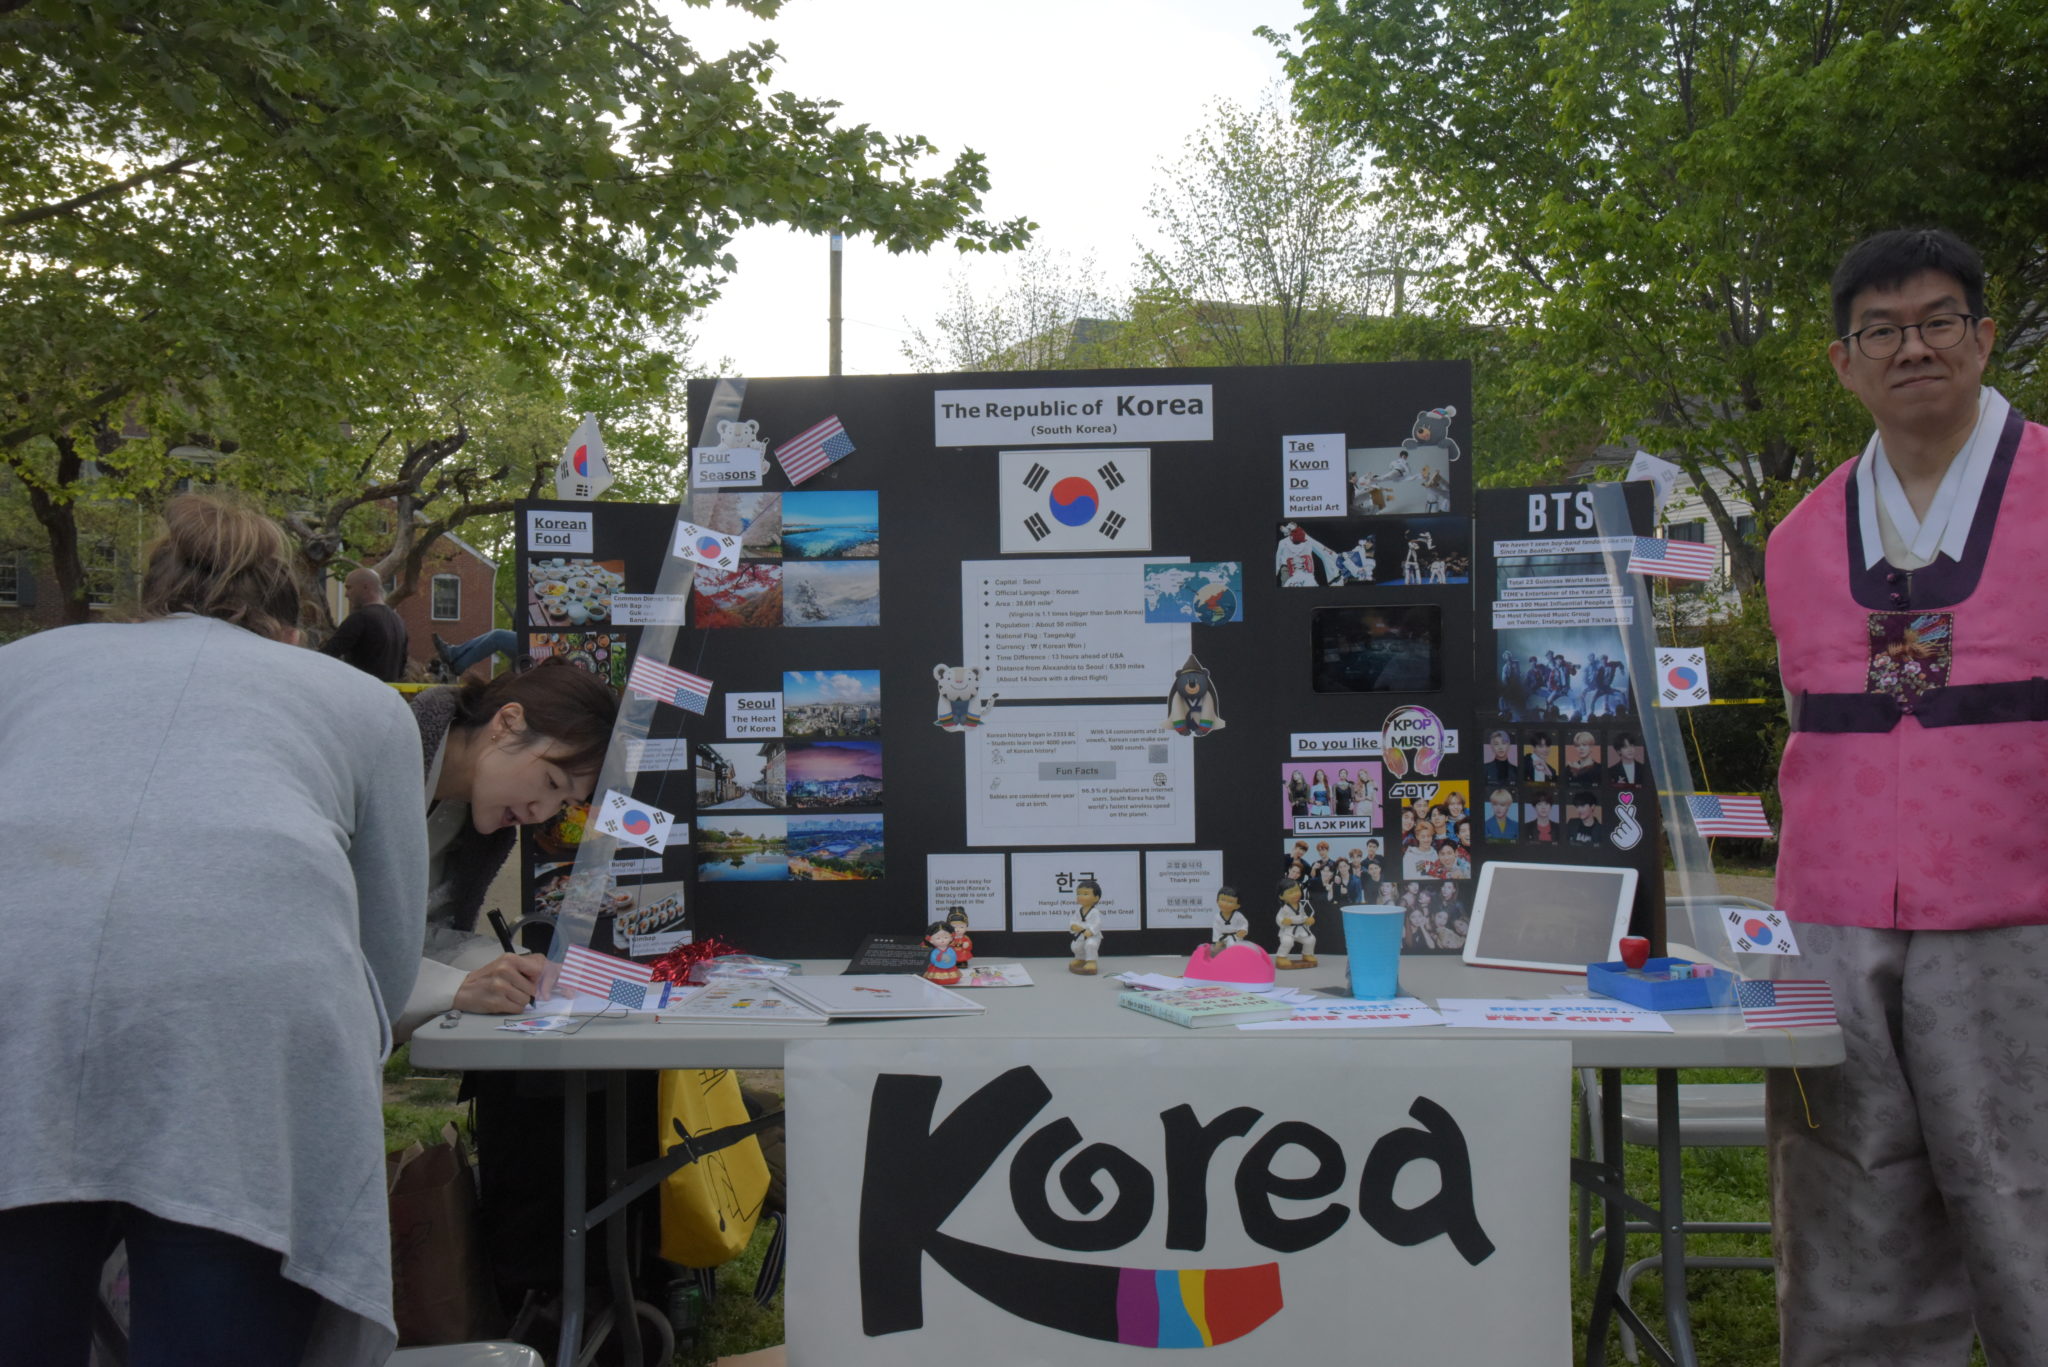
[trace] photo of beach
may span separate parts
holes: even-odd
[[[785,560],[877,559],[879,552],[878,494],[874,491],[820,491],[792,491],[782,496],[782,543]]]

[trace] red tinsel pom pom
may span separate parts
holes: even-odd
[[[677,947],[654,961],[651,967],[655,979],[678,985],[687,984],[692,966],[704,960],[744,952],[721,938],[713,936],[700,939]]]

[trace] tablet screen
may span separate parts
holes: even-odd
[[[1638,872],[1625,868],[1527,864],[1495,861],[1483,867],[1464,959],[1476,965],[1582,972],[1590,962],[1611,962],[1619,956],[1619,939],[1626,933]]]

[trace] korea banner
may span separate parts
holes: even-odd
[[[1001,548],[1003,554],[1083,552],[1102,553],[1152,549],[1150,453],[1146,448],[1079,451],[1003,451],[999,453]]]
[[[1571,1361],[1568,1268],[1558,1217],[1568,1133],[1569,1045],[1550,1040],[1383,1040],[1362,1053],[1356,1041],[1223,1031],[1183,1038],[793,1041],[787,1051],[791,1214],[803,1237],[789,1264],[786,1329],[796,1367],[949,1367],[975,1357],[1013,1367],[1157,1364],[1157,1348],[1195,1349],[1204,1367],[1268,1367],[1274,1363],[1559,1363]]]

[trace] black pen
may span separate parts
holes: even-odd
[[[487,916],[497,935],[505,952],[516,955],[520,952],[515,944],[508,925],[500,910],[494,908],[487,911]]]

